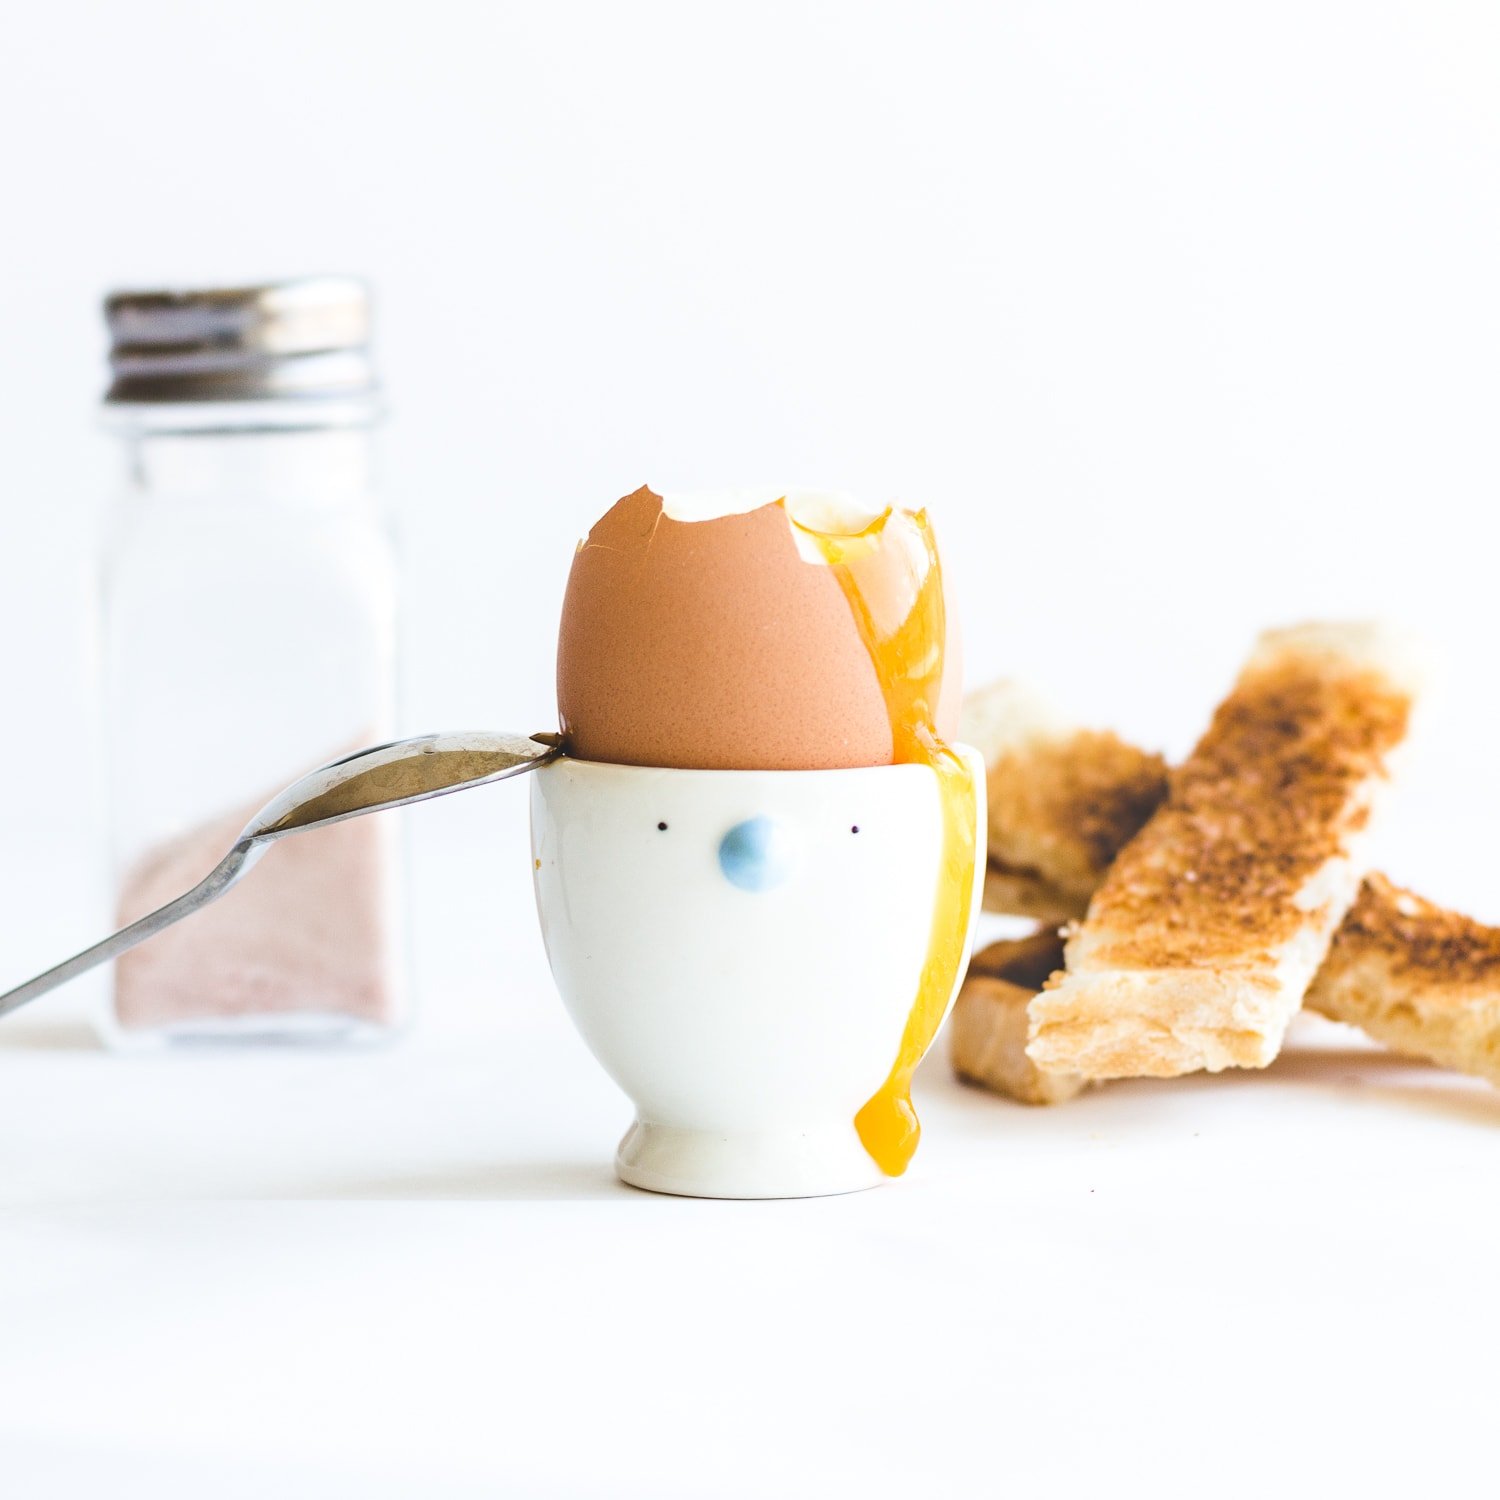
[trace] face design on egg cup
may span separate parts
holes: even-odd
[[[813,1196],[859,1190],[888,1180],[862,1145],[853,1118],[885,1081],[896,1058],[930,945],[944,839],[938,776],[921,764],[810,771],[681,770],[563,759],[531,777],[534,880],[545,945],[564,1003],[593,1053],[638,1109],[615,1158],[619,1177],[638,1187],[682,1195],[737,1198]],[[977,830],[962,974],[983,884],[984,773],[978,753],[958,746],[975,782]]]

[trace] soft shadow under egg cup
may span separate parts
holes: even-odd
[[[922,764],[811,771],[681,770],[589,762],[562,757],[532,777],[531,823],[536,896],[549,961],[568,1011],[596,1057],[635,1104],[638,1116],[619,1146],[615,1168],[626,1183],[660,1192],[727,1198],[811,1196],[855,1191],[887,1180],[856,1132],[854,1117],[885,1081],[898,1052],[928,954],[943,851],[943,814],[937,774]],[[979,907],[983,874],[984,771],[978,752],[959,747],[974,782],[977,824],[964,951],[952,988],[956,994]]]

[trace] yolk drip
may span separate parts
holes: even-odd
[[[890,720],[896,762],[930,766],[938,779],[942,813],[942,856],[927,954],[895,1062],[885,1082],[856,1115],[854,1124],[868,1153],[887,1176],[903,1174],[916,1149],[921,1129],[909,1094],[913,1073],[936,1035],[957,981],[969,924],[976,853],[977,803],[970,768],[938,736],[935,721],[946,647],[946,616],[940,564],[926,514],[888,511],[860,533],[844,535],[811,529],[788,516],[798,533],[810,541],[838,578],[874,667]]]

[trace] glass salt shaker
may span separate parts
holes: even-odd
[[[307,769],[392,737],[396,662],[396,573],[392,537],[371,485],[372,430],[380,412],[369,347],[369,293],[359,279],[328,276],[229,289],[114,293],[105,304],[113,379],[104,403],[109,424],[123,440],[128,474],[104,556],[103,677],[117,923],[127,923],[191,887],[221,858],[257,806]],[[404,924],[394,820],[377,815],[279,842],[246,881],[213,906],[120,959],[101,1029],[109,1044],[126,1048],[209,1043],[361,1043],[385,1038],[405,1020]]]

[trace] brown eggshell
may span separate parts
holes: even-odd
[[[619,501],[595,526],[575,555],[563,606],[558,649],[558,694],[562,728],[571,754],[584,759],[671,767],[725,769],[818,769],[890,764],[893,739],[883,694],[848,601],[832,568],[800,555],[786,511],[776,504],[716,519],[684,522],[663,515],[660,498],[644,486]],[[959,697],[957,650],[948,655],[940,698],[939,733],[952,735]]]

